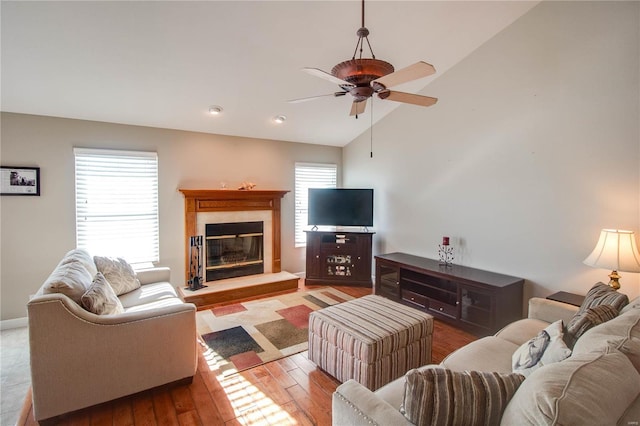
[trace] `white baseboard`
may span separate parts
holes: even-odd
[[[0,321],[0,330],[5,330],[18,328],[27,327],[28,325],[28,319],[27,317],[23,317],[21,318],[20,318],[5,320]]]

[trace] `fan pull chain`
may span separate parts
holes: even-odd
[[[370,158],[373,158],[373,113],[374,97],[371,97],[371,109],[370,107],[371,112],[371,116],[370,133]]]

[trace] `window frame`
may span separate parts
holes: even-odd
[[[76,240],[76,247],[86,249],[93,255],[121,257],[131,264],[151,264],[159,262],[160,253],[159,216],[159,185],[158,152],[74,147],[75,218]]]

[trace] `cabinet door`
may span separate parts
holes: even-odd
[[[469,323],[488,329],[492,329],[494,325],[494,296],[492,292],[472,286],[460,285],[460,320]]]
[[[320,278],[320,256],[321,236],[319,233],[307,232],[306,259],[306,277],[311,278]]]
[[[400,300],[399,268],[393,264],[388,263],[381,260],[376,260],[376,279],[375,294],[376,294],[395,300]]]

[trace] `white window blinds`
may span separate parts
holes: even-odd
[[[306,237],[304,230],[308,225],[308,188],[335,188],[337,184],[337,166],[333,164],[307,163],[295,163],[295,246],[298,247],[306,245]]]
[[[78,248],[85,248],[93,255],[122,257],[130,263],[155,262],[159,260],[158,180],[157,152],[120,151],[112,150],[75,148],[76,196],[76,243]]]

